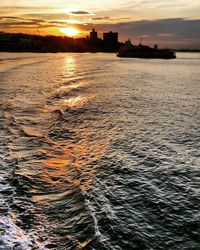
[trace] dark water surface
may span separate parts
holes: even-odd
[[[34,250],[51,249],[60,250],[81,249],[96,250],[163,249],[200,249],[200,112],[200,54],[178,54],[178,60],[119,59],[113,54],[62,54],[0,53],[0,216],[0,250]]]

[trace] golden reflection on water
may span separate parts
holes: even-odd
[[[56,92],[58,93],[61,92],[67,93],[73,90],[75,90],[81,88],[86,87],[90,84],[86,81],[80,81],[82,82],[74,83],[70,83],[70,86],[69,84],[60,86],[57,90]]]
[[[68,108],[73,108],[77,109],[82,107],[88,103],[93,97],[92,95],[90,95],[85,96],[76,96],[65,98],[63,98],[59,100],[52,105],[46,105],[44,111],[42,112],[47,113],[56,111],[60,111],[63,115],[65,110],[68,110]]]
[[[72,108],[73,107],[81,107],[85,105],[88,101],[89,98],[88,97],[78,96],[77,97],[73,97],[66,99],[63,100],[64,107],[65,106],[67,106]]]
[[[75,58],[72,56],[64,58],[64,67],[62,76],[65,80],[65,82],[60,86],[56,89],[54,93],[55,97],[53,101],[53,104],[48,106],[47,109],[51,112],[57,110],[63,110],[66,108],[79,108],[85,105],[94,96],[84,93],[80,94],[80,90],[85,88],[90,84],[86,81],[79,81],[79,77],[77,80],[77,67]],[[66,77],[69,78],[69,81],[66,81]]]
[[[52,143],[50,148],[43,149],[41,153],[46,157],[40,161],[40,180],[47,189],[42,194],[36,190],[32,190],[34,202],[41,202],[49,200],[57,200],[67,196],[74,192],[73,190],[83,190],[85,191],[91,189],[97,169],[96,168],[96,163],[106,151],[107,145],[109,142],[109,138],[105,138],[104,131],[96,130],[95,132],[93,126],[90,128],[79,126],[73,129],[73,133],[72,138],[68,139],[63,138],[63,137],[55,139],[55,143]],[[86,86],[88,82],[86,81],[59,86],[55,93],[52,104],[44,108],[51,112],[59,109],[64,116],[65,112],[68,108],[74,108],[78,109],[89,102],[92,96],[87,94],[76,92],[81,88]],[[71,74],[71,77],[76,71],[76,63],[74,57],[70,56],[65,59],[64,67],[67,72],[67,75]],[[67,130],[67,125],[63,124]]]
[[[65,58],[64,63],[64,71],[66,74],[66,75],[71,77],[71,76],[75,74],[76,68],[76,64],[75,60],[73,56],[69,56]]]
[[[35,194],[31,199],[35,202],[42,202],[46,200],[57,200],[72,194],[74,189],[81,189],[86,191],[91,189],[92,185],[94,181],[94,177],[97,171],[95,162],[98,161],[105,152],[106,148],[106,142],[103,140],[98,140],[98,136],[101,136],[101,134],[96,133],[97,140],[91,142],[90,133],[83,133],[80,129],[75,131],[85,138],[77,142],[70,143],[66,141],[61,145],[68,145],[66,146],[52,145],[52,147],[41,151],[47,157],[41,161],[40,177],[42,182],[49,187],[56,190],[55,192],[48,194],[37,195],[37,191],[32,190],[32,193]]]

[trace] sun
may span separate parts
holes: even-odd
[[[71,37],[75,36],[79,34],[79,31],[77,29],[70,27],[66,28],[60,28],[60,31],[66,35]]]

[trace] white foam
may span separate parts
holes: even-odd
[[[3,246],[8,247],[12,247],[16,245],[22,250],[31,250],[31,241],[29,238],[29,236],[24,233],[22,229],[21,229],[13,222],[12,218],[8,215],[0,218],[0,226],[3,232],[1,236],[1,239]]]
[[[9,249],[13,249],[13,248],[21,250],[31,250],[32,248],[31,249],[32,242],[37,243],[35,240],[31,242],[32,237],[31,237],[19,227],[15,224],[15,220],[13,219],[12,215],[9,210],[8,197],[7,197],[2,193],[6,191],[6,190],[10,190],[12,188],[9,183],[7,179],[7,173],[4,172],[6,171],[0,171],[0,209],[1,213],[0,220],[0,249],[2,250]],[[6,166],[6,164],[2,159],[5,157],[2,153],[0,156],[0,167],[3,167],[4,170]],[[38,248],[38,250],[43,250],[40,248]]]
[[[102,235],[99,229],[98,222],[97,218],[96,218],[94,209],[91,203],[88,199],[85,199],[85,204],[87,208],[90,213],[90,214],[93,219],[94,223],[95,233],[94,238],[100,238]],[[86,196],[86,192],[83,190],[82,190],[85,196]]]

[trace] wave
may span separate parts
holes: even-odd
[[[31,247],[32,244],[29,236],[20,228],[15,224],[11,217],[12,216],[6,215],[8,216],[2,216],[0,219],[0,223],[1,231],[3,231],[3,233],[1,233],[1,237],[0,242],[1,246],[0,249],[6,249],[11,248],[23,250],[29,250],[33,249]]]

